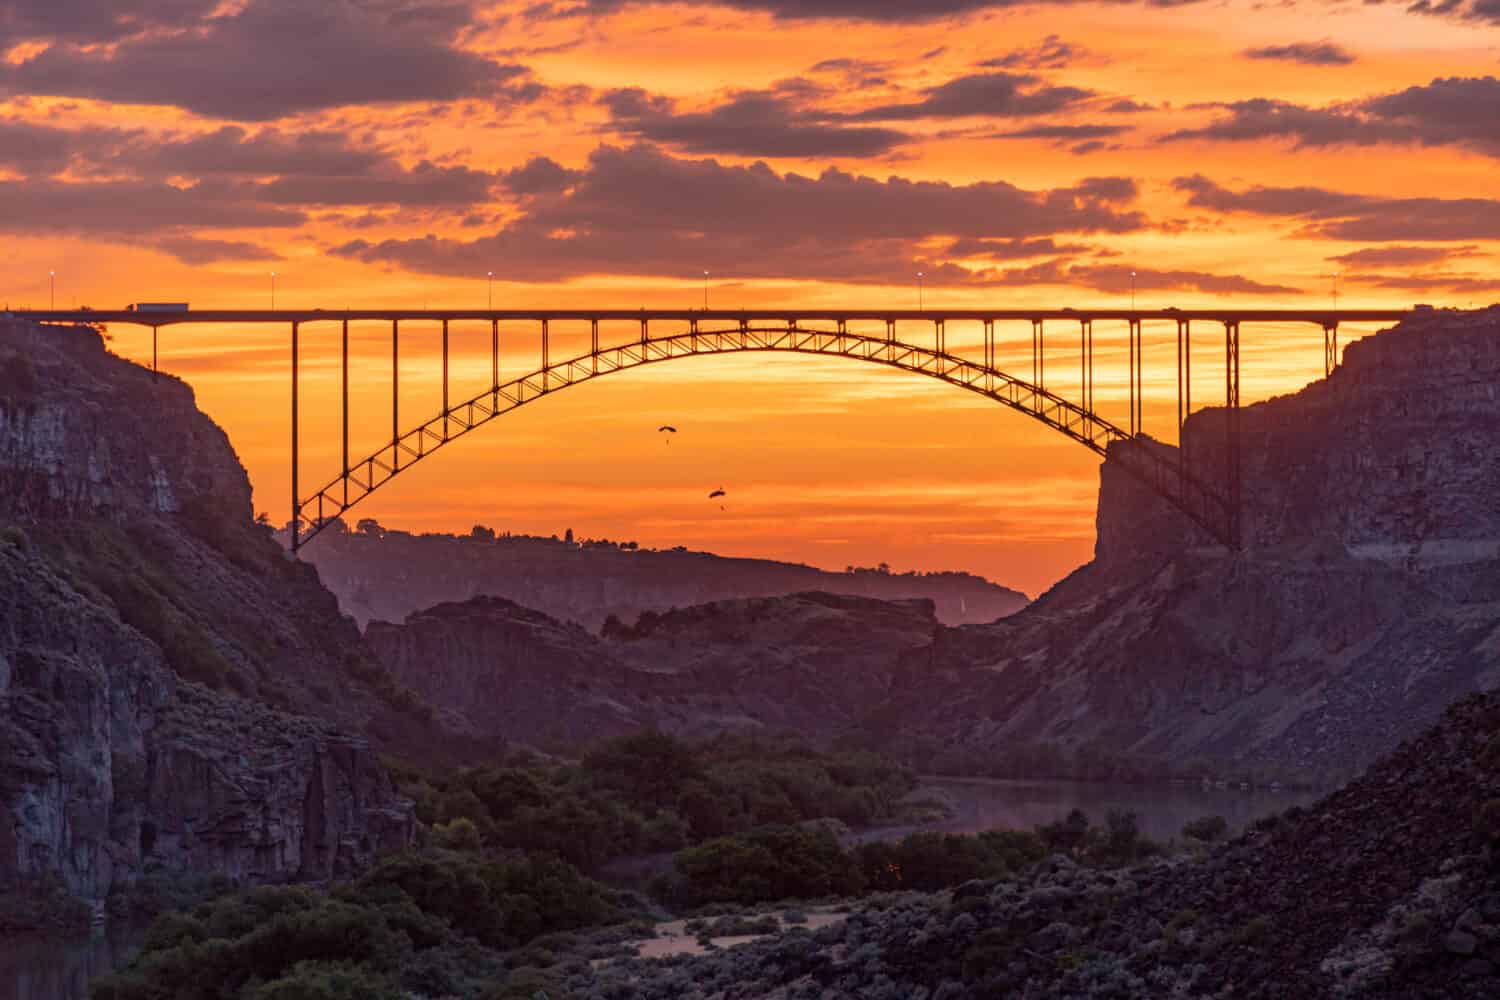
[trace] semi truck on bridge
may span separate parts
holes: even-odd
[[[189,304],[185,302],[165,302],[147,303],[143,302],[127,305],[126,312],[184,312],[189,310]]]

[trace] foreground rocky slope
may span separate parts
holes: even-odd
[[[98,332],[0,321],[0,893],[57,878],[72,894],[96,900],[149,872],[212,872],[247,878],[320,878],[346,871],[413,836],[410,805],[396,795],[365,734],[391,745],[411,743],[432,718],[375,663],[310,568],[287,561],[266,530],[251,523],[249,484],[222,432],[196,409],[189,388],[107,354]]]
[[[484,595],[504,597],[563,621],[575,621],[596,632],[609,616],[631,622],[642,613],[736,599],[818,591],[887,600],[924,599],[934,602],[938,619],[952,625],[993,621],[1025,607],[1027,596],[966,573],[894,574],[874,569],[834,573],[803,565],[679,550],[639,550],[614,543],[503,536],[480,530],[472,536],[433,534],[416,535],[365,523],[364,531],[327,531],[303,551],[345,610],[363,626],[370,620],[400,621],[416,610]]]
[[[1018,880],[972,882],[938,896],[909,896],[892,906],[855,913],[843,924],[691,960],[625,962],[577,977],[570,985],[582,997],[840,999],[844,998],[1119,997],[1490,997],[1500,995],[1500,697],[1472,696],[1450,710],[1440,724],[1402,746],[1360,779],[1311,807],[1271,819],[1201,860],[1163,861],[1119,871],[1090,870],[1058,855]]]
[[[660,615],[645,613],[634,626],[607,626],[602,638],[506,600],[482,597],[413,614],[401,625],[373,621],[365,631],[368,644],[396,678],[436,705],[466,718],[472,731],[558,750],[652,725],[691,738],[738,730],[794,731],[822,744],[855,730],[866,715],[887,703],[927,662],[938,625],[929,601],[889,602],[816,593],[719,602]]]

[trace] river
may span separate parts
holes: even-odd
[[[90,981],[128,960],[136,951],[143,936],[142,929],[129,928],[106,931],[101,929],[93,933],[70,938],[44,937],[7,938],[0,942],[0,1000],[86,1000]]]
[[[921,789],[944,802],[951,812],[948,817],[924,823],[871,828],[853,833],[852,840],[894,839],[922,829],[961,834],[1008,828],[1028,829],[1060,818],[1075,807],[1084,810],[1093,822],[1102,823],[1109,810],[1135,811],[1142,833],[1156,840],[1179,838],[1183,824],[1206,815],[1222,815],[1235,833],[1261,817],[1314,800],[1320,793],[1298,790],[1151,784],[1147,785],[1081,782],[924,778]],[[22,938],[0,942],[0,1000],[87,1000],[87,982],[130,958],[143,935],[140,928],[67,939]],[[670,854],[631,860],[648,868],[670,865]],[[637,880],[649,872],[632,872]]]
[[[917,824],[858,831],[857,840],[894,839],[919,829],[964,834],[996,829],[1028,829],[1059,819],[1075,808],[1082,809],[1095,824],[1102,824],[1109,810],[1134,811],[1142,834],[1157,840],[1180,839],[1183,825],[1204,816],[1222,815],[1234,834],[1264,816],[1313,801],[1323,793],[1319,791],[1182,784],[1132,784],[1101,782],[1045,781],[927,777],[922,780],[921,790],[942,801],[952,812],[947,818]]]

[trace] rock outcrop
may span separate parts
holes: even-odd
[[[480,597],[461,603],[443,604],[409,616],[402,625],[373,621],[366,630],[366,641],[396,678],[435,705],[452,711],[463,719],[476,736],[489,735],[549,748],[574,747],[641,728],[652,719],[648,697],[628,669],[601,640],[575,624],[562,622],[500,598]]]
[[[1015,617],[949,635],[949,684],[938,702],[902,716],[903,730],[946,733],[948,759],[997,758],[1018,747],[1046,744],[1068,754],[1136,756],[1160,768],[1313,780],[1344,778],[1435,719],[1456,697],[1500,684],[1500,376],[1500,307],[1476,313],[1430,312],[1350,346],[1332,378],[1244,410],[1245,549],[1230,554],[1110,461],[1102,467],[1096,558]],[[1208,409],[1191,418],[1185,438],[1199,468],[1213,471],[1222,457],[1222,412]]]
[[[413,614],[401,625],[372,621],[365,638],[394,676],[436,705],[465,717],[475,736],[497,736],[550,749],[564,749],[652,725],[689,738],[749,729],[796,732],[821,743],[858,729],[862,719],[926,669],[937,624],[930,601],[884,602],[861,598],[813,593],[718,602],[659,615],[647,613],[633,626],[608,627],[603,638],[502,599],[482,597]]]
[[[222,432],[197,410],[187,386],[109,355],[95,330],[0,322],[0,892],[57,877],[75,894],[95,901],[147,872],[215,872],[246,879],[324,878],[353,870],[378,851],[408,843],[415,829],[410,804],[397,795],[363,730],[394,738],[423,724],[397,709],[402,693],[372,658],[311,569],[288,562],[268,533],[251,521],[248,482]]]
[[[933,601],[938,619],[952,625],[989,622],[1013,613],[1026,605],[1027,596],[967,573],[889,573],[876,570],[829,572],[804,565],[680,550],[639,550],[612,543],[582,543],[536,537],[420,535],[368,526],[367,531],[327,531],[303,550],[344,610],[363,625],[371,620],[400,621],[413,612],[442,603],[457,603],[476,596],[497,596],[597,631],[610,616],[629,623],[642,614],[741,598],[768,597],[815,591],[890,600],[923,599]]]

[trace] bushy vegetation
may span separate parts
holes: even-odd
[[[966,835],[920,832],[894,842],[872,841],[844,849],[826,829],[811,827],[771,827],[713,840],[677,853],[674,873],[657,881],[653,891],[666,902],[685,906],[724,902],[742,904],[855,895],[866,892],[915,891],[932,892],[974,880],[1010,878],[1051,854],[1065,854],[1079,862],[1102,867],[1124,866],[1161,852],[1161,846],[1141,836],[1133,813],[1111,812],[1102,826],[1092,825],[1084,813],[1074,810],[1068,817],[1034,832],[1002,830]]]
[[[487,857],[436,850],[389,857],[358,881],[324,893],[307,887],[262,887],[233,894],[160,918],[150,929],[139,956],[125,969],[94,984],[92,1000],[317,1000],[341,998],[403,998],[411,994],[480,997],[508,978],[505,953],[549,934],[599,926],[629,916],[617,897],[557,859]]]
[[[1211,843],[1223,839],[1228,834],[1228,822],[1223,816],[1214,815],[1201,817],[1184,825],[1182,833],[1185,838],[1205,843]]]
[[[654,730],[602,743],[573,764],[541,764],[524,759],[437,776],[403,772],[402,789],[417,802],[418,815],[446,841],[477,835],[478,846],[552,852],[591,873],[613,858],[673,850],[758,827],[829,817],[857,826],[895,816],[900,799],[916,786],[912,773],[877,755],[859,752],[821,754],[797,745],[726,736],[695,747]]]
[[[678,879],[660,882],[656,890],[676,902],[695,904],[714,902],[753,903],[786,899],[854,895],[864,888],[864,879],[855,860],[827,830],[789,827],[767,827],[731,837],[719,838],[681,852],[674,858]]]

